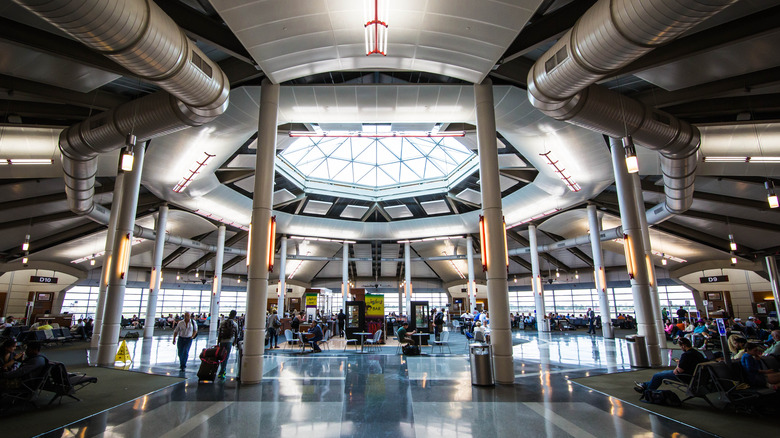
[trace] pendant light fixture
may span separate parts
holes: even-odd
[[[638,173],[638,160],[636,154],[636,150],[631,136],[627,136],[622,138],[622,142],[625,150],[625,158],[627,169],[629,174]]]
[[[366,56],[374,54],[387,55],[388,18],[389,4],[390,0],[364,0],[365,9],[364,28]]]

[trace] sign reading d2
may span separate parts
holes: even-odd
[[[365,294],[366,312],[366,316],[375,316],[380,317],[384,316],[384,295],[379,295]]]

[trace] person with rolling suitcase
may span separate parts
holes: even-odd
[[[220,324],[218,332],[218,340],[219,346],[225,350],[225,358],[221,363],[218,377],[221,379],[225,378],[227,363],[232,347],[237,345],[239,332],[238,325],[235,320],[237,314],[236,310],[231,310],[228,319],[225,320]]]

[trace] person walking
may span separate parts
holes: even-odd
[[[588,321],[588,334],[596,334],[596,328],[595,330],[596,320],[595,312],[591,309],[593,308],[588,308],[586,314]]]
[[[225,378],[227,364],[232,347],[238,344],[239,332],[238,325],[235,320],[237,314],[236,310],[231,310],[227,319],[220,324],[218,332],[218,338],[219,346],[227,351],[224,360],[220,365],[220,370],[218,376],[221,380]]]
[[[277,337],[278,331],[281,327],[281,322],[278,316],[276,308],[274,309],[271,314],[267,319],[266,325],[266,329],[268,333],[269,339],[269,349],[278,348],[278,339]]]
[[[345,314],[343,309],[341,309],[337,317],[338,321],[338,332],[340,337],[343,333],[345,328],[346,314]]]
[[[434,312],[434,334],[436,341],[440,340],[440,335],[443,331],[444,319],[444,315],[443,310],[434,309],[433,314]]]
[[[197,334],[197,325],[191,318],[190,312],[185,312],[184,317],[175,327],[173,335],[173,344],[177,346],[181,372],[185,370],[192,341]],[[179,342],[177,343],[177,336]]]

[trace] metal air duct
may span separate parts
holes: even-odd
[[[533,65],[528,77],[528,95],[533,105],[549,116],[617,138],[631,135],[636,142],[650,149],[660,151],[666,198],[663,207],[664,213],[654,215],[655,223],[687,209],[691,206],[700,135],[698,129],[669,114],[645,105],[635,100],[593,84],[600,79],[629,64],[654,48],[674,39],[697,24],[735,2],[735,0],[601,0],[585,13],[572,28]]]
[[[224,112],[228,104],[229,82],[223,71],[204,54],[164,12],[152,0],[14,0],[14,1],[91,48],[103,54],[134,73],[158,85],[169,93],[158,92],[124,104],[65,129],[59,137],[67,194],[71,210],[79,214],[90,214],[94,209],[93,194],[98,155],[122,147],[127,134],[133,133],[140,142],[193,126],[199,126],[212,120]]]

